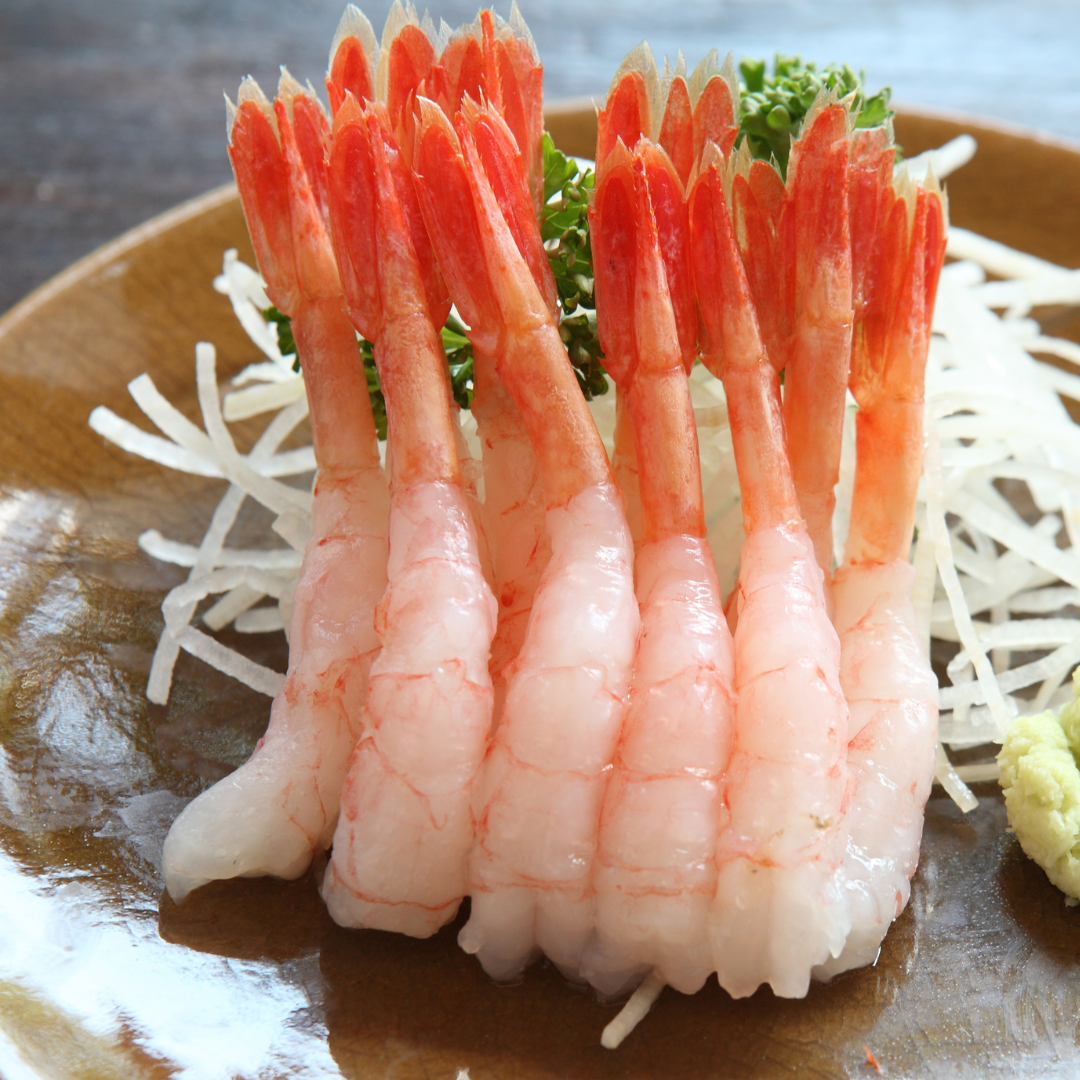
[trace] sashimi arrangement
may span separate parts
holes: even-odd
[[[1009,618],[1063,608],[1080,598],[1080,561],[1054,538],[1074,526],[1080,443],[1057,393],[1079,395],[1080,378],[1036,360],[1024,349],[1080,360],[1080,348],[1044,337],[1027,316],[1033,303],[1080,301],[1070,274],[953,229],[945,269],[947,210],[937,178],[971,157],[966,142],[900,165],[884,94],[868,99],[851,72],[778,61],[774,72],[708,55],[690,74],[638,47],[623,61],[599,114],[594,176],[557,152],[543,133],[541,61],[516,5],[506,23],[487,10],[456,32],[395,3],[381,41],[350,5],[330,48],[329,109],[284,71],[273,103],[248,79],[229,115],[229,150],[259,271],[228,255],[218,285],[265,356],[221,402],[211,345],[196,350],[204,433],[163,400],[145,375],[130,388],[166,441],[95,409],[94,428],[133,452],[230,483],[198,550],[146,532],[144,550],[193,569],[169,598],[147,694],[163,703],[182,648],[274,697],[267,732],[248,762],[186,806],[164,844],[165,885],[177,903],[207,881],[262,874],[296,879],[329,848],[320,892],[338,924],[429,937],[471,902],[458,942],[498,981],[514,981],[540,954],[605,997],[633,996],[603,1040],[617,1046],[665,984],[694,994],[714,972],[731,995],[805,996],[810,982],[871,963],[909,896],[927,800],[935,775],[966,810],[975,800],[942,748],[1000,741],[1010,715],[1054,704],[1080,651],[1080,620]],[[196,614],[209,629],[288,630],[288,673],[261,668],[191,624]],[[242,551],[224,545],[246,496],[267,506],[287,547]],[[1025,521],[993,485],[1002,476],[1028,482],[1040,515]],[[248,455],[236,451],[226,421],[276,413]],[[929,662],[930,634],[959,644],[942,692]],[[279,451],[308,415],[312,449]],[[1008,650],[1054,648],[1048,656],[1010,668]],[[1008,385],[1027,376],[1029,404],[1018,410]],[[281,480],[316,469],[311,493]],[[994,778],[996,766],[974,765],[967,779]]]

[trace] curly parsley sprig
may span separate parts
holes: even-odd
[[[472,346],[465,335],[463,325],[451,314],[441,332],[443,345],[449,368],[454,399],[462,409],[471,408],[472,392],[473,362]],[[385,401],[371,343],[362,337],[359,341],[359,349],[365,371],[377,435],[380,440],[387,438],[387,415]]]
[[[848,66],[829,65],[819,71],[814,63],[803,64],[800,58],[775,54],[771,76],[764,60],[744,59],[739,64],[742,81],[739,109],[740,143],[746,140],[754,157],[768,160],[774,157],[785,179],[791,142],[799,133],[802,122],[821,89],[836,89],[840,98],[854,94],[853,111],[856,115],[855,125],[862,128],[878,126],[894,115],[889,106],[891,91],[887,86],[869,98],[864,91],[865,72],[856,73]]]
[[[602,353],[596,331],[595,317],[588,313],[595,311],[594,282],[588,220],[588,205],[594,186],[594,172],[590,169],[581,169],[577,162],[556,148],[546,131],[543,138],[544,166],[544,207],[541,219],[541,236],[554,274],[561,310],[560,334],[566,347],[580,387],[587,401],[606,392],[608,387],[601,361]]]

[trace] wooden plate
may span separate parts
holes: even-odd
[[[472,1078],[872,1076],[864,1046],[893,1077],[1075,1075],[1080,1068],[1080,909],[1070,909],[1006,832],[1002,801],[988,785],[977,810],[965,817],[940,793],[928,805],[923,859],[908,909],[891,930],[877,966],[813,987],[805,1001],[778,1001],[766,990],[736,1003],[712,983],[692,999],[667,990],[650,1016],[617,1053],[600,1050],[599,1033],[613,1013],[541,965],[514,988],[496,987],[455,945],[455,927],[424,943],[376,932],[345,932],[329,922],[310,876],[298,882],[240,881],[206,887],[179,910],[163,895],[155,864],[166,827],[184,800],[246,758],[265,723],[269,701],[184,658],[168,707],[148,707],[143,693],[164,594],[181,576],[139,553],[134,540],[147,526],[195,542],[221,492],[221,483],[168,473],[105,444],[85,423],[95,404],[141,420],[124,386],[146,370],[165,394],[195,418],[193,346],[198,339],[216,342],[223,377],[255,358],[226,301],[210,288],[228,246],[251,258],[235,193],[222,188],[126,235],[31,295],[0,321],[0,826],[0,1073],[15,1077],[20,1060],[49,1076],[232,1076],[453,1077],[464,1067]],[[1069,267],[1080,265],[1080,151],[1066,144],[961,118],[908,113],[897,118],[897,137],[910,154],[969,130],[980,142],[976,162],[948,181],[953,221]],[[596,124],[591,108],[572,105],[550,109],[549,126],[567,151],[591,155]],[[283,644],[247,639],[243,646],[283,669]],[[1075,312],[1054,328],[1076,335]],[[254,516],[240,523],[241,534],[264,526]]]

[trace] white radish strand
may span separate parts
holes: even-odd
[[[655,970],[651,970],[642,981],[616,1017],[604,1028],[601,1038],[601,1045],[607,1049],[616,1049],[634,1029],[647,1015],[666,984],[663,979]]]
[[[228,296],[238,321],[255,345],[276,364],[287,369],[291,368],[292,356],[286,361],[279,348],[276,324],[269,323],[262,314],[271,306],[265,292],[265,286],[258,271],[239,261],[237,249],[229,249],[224,254],[222,274],[215,278],[213,283],[215,290]]]
[[[294,377],[271,382],[261,383],[233,391],[225,396],[222,409],[225,420],[233,422],[282,408],[303,396],[305,392],[302,376],[296,375]]]
[[[1063,269],[1050,262],[1028,254],[1016,251],[1008,246],[965,229],[952,225],[949,230],[946,253],[952,258],[970,260],[999,277],[1015,279],[1051,276],[1062,273]]]
[[[293,573],[299,569],[302,557],[293,549],[244,549],[222,548],[218,555],[218,566],[248,566],[259,569],[283,571]],[[199,549],[191,545],[169,540],[156,530],[147,530],[138,539],[139,547],[157,560],[185,567],[194,567]]]
[[[970,161],[976,152],[977,146],[976,140],[970,134],[962,134],[942,146],[907,159],[896,166],[896,171],[906,170],[909,176],[920,181],[930,172],[940,181]]]
[[[280,684],[280,675],[246,659],[242,665],[233,661],[240,656],[215,642],[211,649],[203,639],[205,635],[192,636],[184,632],[195,610],[197,601],[188,601],[174,611],[174,630],[166,625],[156,649],[148,682],[147,697],[159,705],[167,702],[176,660],[182,647],[257,690],[275,695]],[[234,523],[246,493],[240,486],[231,485],[215,510],[209,527],[192,562],[192,568],[187,584],[199,588],[201,582],[217,565],[226,538]],[[247,458],[251,475],[273,456],[278,447],[307,415],[307,403],[305,398],[281,411],[268,426]],[[143,383],[142,401],[158,416],[165,415],[155,395],[147,392]],[[291,604],[291,586],[281,590],[286,606]],[[174,430],[181,431],[183,426],[173,423]],[[288,622],[282,609],[283,621]]]

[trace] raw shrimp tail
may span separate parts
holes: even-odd
[[[726,189],[737,194],[740,175],[725,163],[718,146],[707,150],[690,194],[690,223],[696,287],[705,334],[702,361],[729,388],[727,396],[736,461],[741,483],[744,520],[747,531],[799,521],[801,516],[788,462],[787,442],[781,409],[778,373],[765,346],[748,273],[736,242]]]
[[[646,541],[674,535],[704,536],[704,522],[696,432],[686,375],[696,348],[696,313],[689,260],[689,239],[683,192],[666,153],[654,144],[642,141],[631,158],[619,142],[596,192],[590,212],[596,271],[597,318],[607,371],[625,392],[626,407],[632,421]],[[686,348],[680,338],[677,311],[688,308],[694,315],[693,346]],[[657,217],[663,220],[667,231],[662,238]]]
[[[402,314],[442,327],[451,305],[421,214],[412,176],[388,129],[389,123],[381,102],[363,106],[349,95],[335,116],[332,149],[329,158],[331,221],[334,249],[350,316],[358,332],[370,342],[378,342],[386,320],[384,297]],[[379,262],[379,223],[369,210],[376,204],[374,155],[379,144],[392,147],[384,151],[394,190],[395,215],[400,215],[402,228],[391,240],[401,250],[386,268]],[[407,300],[395,291],[395,284],[410,288]],[[419,275],[421,286],[419,293],[411,287],[413,275]],[[383,133],[376,140],[372,134],[376,127]],[[398,275],[392,280],[384,280],[387,274]]]
[[[421,100],[414,159],[423,210],[451,292],[474,343],[495,357],[499,376],[516,403],[532,442],[544,488],[551,556],[536,593],[525,639],[509,679],[503,714],[477,790],[477,841],[470,859],[471,918],[458,939],[496,979],[515,979],[532,957],[542,950],[571,977],[578,977],[580,954],[593,926],[590,878],[604,789],[623,720],[639,616],[633,593],[631,542],[608,462],[554,321],[554,309],[537,286],[533,270],[543,253],[521,251],[532,232],[515,232],[502,211],[493,186],[522,168],[512,138],[492,108],[466,103],[454,129],[435,103]]]
[[[534,217],[539,217],[542,209],[544,184],[542,140],[543,135],[542,66],[531,34],[514,0],[509,21],[505,21],[488,9],[481,10],[474,21],[455,32],[447,42],[427,83],[425,91],[451,117],[462,107],[466,96],[477,102],[484,100],[505,120],[521,156],[523,173],[532,202]]]
[[[330,846],[348,761],[358,736],[368,674],[378,644],[372,614],[386,585],[388,491],[379,463],[367,386],[353,332],[345,313],[325,222],[320,149],[327,123],[314,97],[283,72],[278,100],[273,109],[252,81],[244,83],[231,128],[230,153],[251,235],[271,299],[292,318],[309,398],[318,473],[313,496],[313,531],[294,592],[289,667],[284,687],[274,700],[267,730],[249,761],[186,807],[166,838],[162,863],[167,887],[177,902],[207,880],[265,874],[294,879],[306,871],[316,850]]]
[[[258,265],[266,284],[267,295],[276,308],[286,312],[293,310],[299,298],[291,222],[290,179],[274,109],[257,83],[249,77],[241,83],[235,107],[230,101],[229,155],[237,182],[240,199]]]
[[[325,79],[332,116],[336,116],[348,92],[359,102],[375,100],[375,72],[379,57],[379,48],[372,25],[365,15],[354,4],[348,4],[338,26],[331,44],[327,74]]]
[[[653,104],[656,93],[659,75],[654,57],[647,43],[643,41],[625,57],[611,83],[604,106],[597,114],[598,134],[596,154],[597,181],[602,180],[610,157],[620,141],[625,149],[632,150],[640,138],[652,136],[653,120]]]
[[[711,139],[730,149],[738,132],[733,113],[737,94],[730,56],[723,70],[717,70],[715,50],[704,58],[688,81],[681,55],[674,71],[667,63],[661,76],[648,45],[644,42],[627,55],[612,82],[605,106],[598,112],[597,179],[601,185],[609,165],[622,165],[641,139],[655,139],[666,154],[649,153],[646,166],[652,211],[666,276],[671,285],[667,295],[675,317],[683,363],[688,373],[698,355],[698,314],[690,259],[688,214],[684,188],[692,168],[696,149]],[[627,504],[627,515],[636,547],[641,543],[642,533],[638,467],[627,407],[626,382],[617,388],[617,425],[613,467]],[[608,317],[607,336],[613,338],[621,332]],[[618,282],[608,279],[608,289],[621,288]],[[606,363],[612,364],[610,349]]]
[[[854,322],[853,351],[858,345],[860,327],[867,314],[873,291],[874,269],[879,259],[886,217],[892,202],[891,194],[895,155],[895,147],[890,125],[882,125],[871,128],[855,129],[851,135],[848,181],[849,223],[852,253],[852,291]],[[860,363],[853,355],[852,368]]]
[[[459,113],[457,132],[435,103],[421,99],[414,163],[420,202],[442,270],[474,345],[495,357],[498,374],[519,408],[536,453],[548,507],[562,505],[584,485],[610,483],[611,474],[604,448],[584,401],[554,320],[554,304],[536,284],[547,261],[538,234],[532,227],[515,230],[512,222],[524,223],[524,216],[514,209],[506,219],[485,168],[498,164],[498,179],[521,173],[513,141],[498,115],[488,107],[473,104]],[[568,445],[579,446],[582,455],[572,461],[565,450]],[[501,190],[513,198],[515,186],[508,183]],[[525,189],[519,180],[517,198]]]
[[[804,517],[827,581],[831,576],[833,553],[832,524],[851,351],[852,322],[851,244],[848,217],[849,114],[846,105],[823,91],[806,117],[800,136],[792,144],[787,177],[787,195],[780,223],[780,243],[787,249],[784,255],[787,272],[791,275],[792,337],[785,370],[784,411],[793,477]]]
[[[299,296],[293,309],[287,309],[304,370],[310,406],[314,449],[319,468],[343,470],[378,467],[374,422],[368,398],[367,383],[352,330],[346,315],[330,237],[326,154],[330,144],[329,122],[309,86],[306,91],[283,69],[274,109],[289,177],[289,214],[294,241],[293,254]]]
[[[703,361],[724,380],[747,529],[737,587],[738,620],[735,632],[735,748],[725,775],[724,815],[717,844],[718,879],[708,922],[713,958],[721,985],[736,997],[751,994],[765,981],[781,996],[804,996],[813,968],[841,951],[851,923],[843,895],[841,815],[846,776],[847,708],[839,683],[840,646],[824,605],[823,576],[798,511],[779,409],[777,374],[765,350],[749,282],[737,245],[728,206],[734,169],[726,169],[719,148],[707,148],[691,193],[691,229],[695,275],[706,338]]]
[[[674,72],[667,63],[660,77],[649,47],[644,42],[626,57],[611,86],[605,107],[598,112],[597,182],[601,181],[609,165],[620,165],[643,137],[656,145],[643,159],[665,273],[670,285],[668,300],[674,311],[683,361],[688,373],[698,355],[698,315],[690,260],[688,215],[685,192],[698,148],[715,141],[726,155],[739,132],[734,113],[737,96],[731,58],[718,71],[715,50],[705,57],[688,81],[681,55]]]
[[[924,400],[924,377],[935,293],[945,251],[945,207],[939,190],[912,184],[902,175],[897,182],[884,185],[877,249],[864,272],[867,282],[863,287],[870,297],[855,334],[850,385],[860,409],[856,419],[858,464],[852,506],[852,517],[845,554],[847,561],[907,558],[913,528],[916,489],[921,471]]]
[[[329,169],[331,220],[349,308],[359,329],[371,338],[386,402],[392,457],[392,492],[388,589],[375,614],[382,649],[372,666],[364,719],[364,735],[355,750],[341,797],[342,809],[322,890],[332,917],[342,925],[387,929],[425,938],[451,919],[466,892],[465,859],[475,833],[470,791],[487,746],[494,697],[487,664],[495,623],[495,604],[482,573],[470,509],[460,480],[449,378],[439,333],[449,305],[431,258],[411,179],[381,107],[362,108],[349,96],[337,114]]]
[[[643,538],[635,564],[642,623],[627,720],[604,801],[593,886],[596,897],[596,932],[583,957],[582,973],[605,996],[625,992],[648,971],[688,994],[699,989],[713,968],[705,926],[716,880],[715,845],[720,813],[720,780],[729,756],[733,715],[732,642],[721,608],[715,571],[705,540],[697,440],[677,313],[684,291],[695,304],[690,273],[670,272],[672,251],[690,253],[682,185],[664,149],[642,138],[630,156],[619,139],[609,158],[590,210],[599,330],[609,372],[618,384],[631,422],[641,495]]]
[[[791,341],[793,320],[792,275],[788,272],[789,252],[781,243],[780,223],[786,199],[786,190],[782,179],[772,164],[752,157],[748,146],[744,144],[728,160],[728,176],[726,183],[730,190],[730,216],[736,232],[750,294],[756,306],[761,335],[770,360],[778,372],[785,369]]]
[[[385,23],[375,73],[375,92],[378,100],[385,103],[388,127],[400,147],[405,150],[412,132],[415,98],[421,94],[438,61],[440,37],[429,14],[419,17],[411,1],[406,6],[399,0],[394,0]]]

